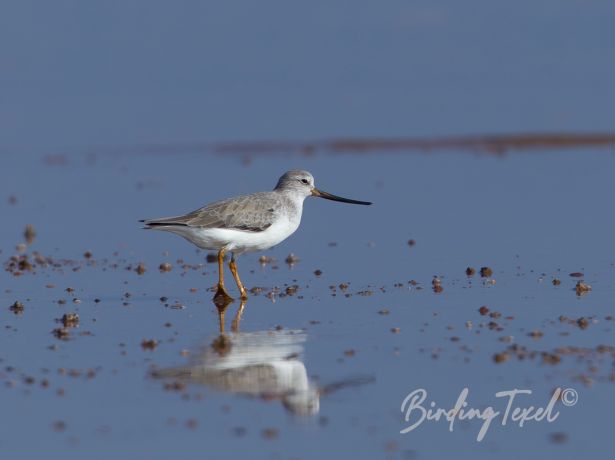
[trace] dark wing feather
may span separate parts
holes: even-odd
[[[168,226],[185,226],[205,228],[222,228],[235,229],[250,232],[257,232],[264,231],[272,225],[276,217],[281,203],[279,200],[283,198],[274,192],[263,192],[224,200],[207,205],[185,215],[180,216],[148,220],[144,221],[147,228],[152,228]]]

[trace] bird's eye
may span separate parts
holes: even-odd
[[[301,182],[304,184],[309,184],[309,181],[308,180],[304,178],[305,179],[301,179]]]

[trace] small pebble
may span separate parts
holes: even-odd
[[[34,228],[31,224],[27,224],[25,229],[24,232],[24,237],[26,241],[26,243],[30,245],[34,242],[36,236],[36,232]]]
[[[141,343],[141,346],[143,350],[154,350],[157,346],[158,342],[156,340],[152,339],[143,339]]]
[[[285,262],[290,266],[292,266],[299,262],[300,259],[292,253],[291,253],[286,257]]]
[[[169,272],[172,270],[172,266],[170,263],[166,262],[160,264],[159,269],[161,273],[168,272]]]
[[[592,289],[591,285],[587,284],[582,281],[578,281],[575,287],[576,294],[579,296],[588,292]]]
[[[14,314],[19,315],[17,314],[22,314],[25,308],[23,303],[19,301],[15,301],[9,308]]]

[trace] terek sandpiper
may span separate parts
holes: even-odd
[[[202,249],[218,251],[219,280],[214,298],[232,299],[225,289],[223,260],[226,252],[232,253],[229,266],[243,299],[247,299],[247,292],[238,275],[235,256],[247,252],[265,250],[277,245],[296,231],[300,223],[304,199],[313,196],[346,203],[368,205],[372,203],[344,198],[316,189],[314,185],[314,178],[309,172],[301,170],[291,170],[282,175],[273,191],[256,193],[227,199],[209,204],[185,215],[173,217],[144,220],[145,228],[167,231],[178,234]]]

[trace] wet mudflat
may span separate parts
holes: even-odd
[[[322,454],[363,458],[441,458],[462,452],[477,457],[517,458],[526,454],[572,458],[582,455],[600,456],[609,431],[610,399],[615,379],[613,335],[615,260],[611,250],[615,219],[610,211],[615,186],[611,178],[615,157],[610,149],[580,150],[484,155],[448,151],[432,154],[356,155],[273,155],[248,157],[207,153],[3,156],[0,166],[3,185],[0,257],[4,267],[0,297],[0,401],[3,409],[0,448],[14,457],[42,457],[52,451],[66,458],[125,456],[160,458],[198,452],[206,457],[313,458]],[[218,268],[206,255],[174,235],[139,230],[138,218],[183,213],[218,198],[272,188],[280,173],[296,166],[312,171],[318,188],[375,203],[366,209],[309,198],[299,231],[275,249],[239,258],[239,271],[252,294],[244,306],[238,300],[222,309],[210,302]],[[420,415],[405,421],[401,403],[412,390],[426,390],[425,407],[452,409],[463,388],[468,388],[467,408],[506,410],[506,401],[494,395],[501,390],[530,389],[533,395],[518,395],[518,407],[546,406],[556,388],[576,390],[579,401],[570,406],[572,392],[555,402],[556,421],[493,422],[480,443],[476,442],[482,420],[456,420],[450,433],[448,421],[426,421],[409,433],[399,434]]]

